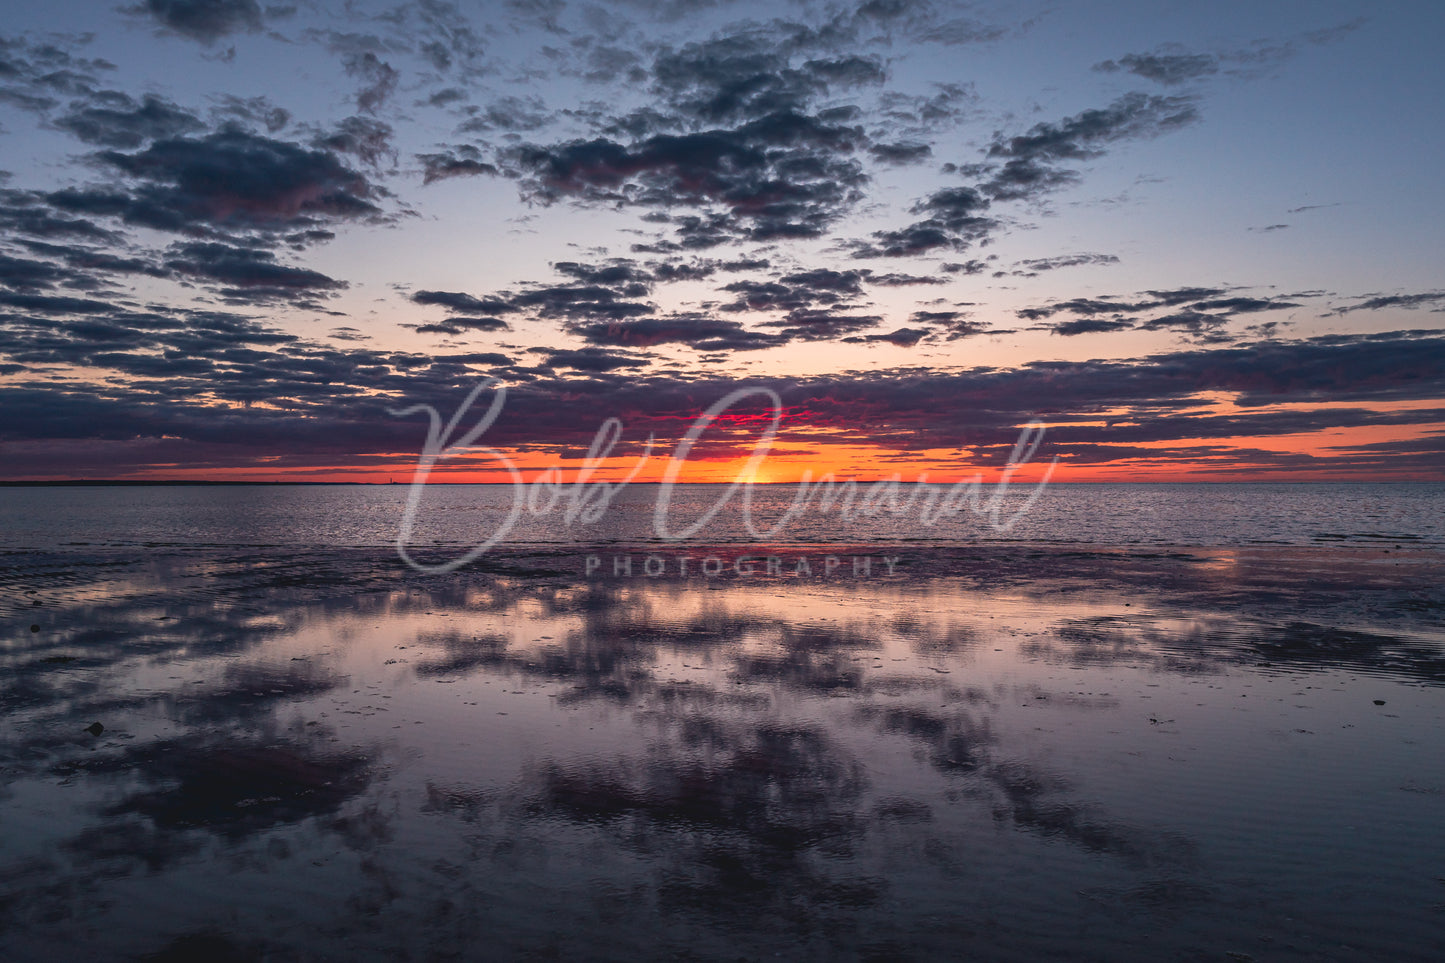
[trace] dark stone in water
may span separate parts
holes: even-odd
[[[1376,706],[1381,706],[1386,705],[1386,700],[1372,700]]]
[[[38,633],[40,630],[40,626],[37,624],[32,624],[30,627],[30,631],[33,633]]]
[[[95,722],[85,729],[85,731],[97,737],[105,731],[105,727],[100,722]]]

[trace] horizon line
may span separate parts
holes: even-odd
[[[140,479],[54,479],[50,480],[0,480],[0,488],[81,487],[194,487],[287,486],[384,487],[412,487],[414,482],[268,480]],[[1228,479],[1097,481],[1047,481],[1047,485],[1158,485],[1263,484],[1445,484],[1445,479],[1303,479],[1258,478],[1254,479]],[[795,487],[804,482],[799,479],[791,481],[750,482],[732,481],[673,481],[672,485],[685,487],[704,486],[745,485],[752,487]],[[834,484],[844,484],[849,481],[859,484],[931,485],[948,487],[970,481],[955,482],[927,480],[923,481],[882,478],[874,479],[838,479]],[[511,481],[428,481],[421,483],[430,486],[505,487],[516,485]],[[610,479],[597,479],[602,482],[635,486],[661,486],[661,481],[616,482]],[[1038,484],[1034,480],[1020,479],[1017,484]],[[560,487],[572,487],[577,482],[565,482]],[[985,486],[997,484],[980,480],[978,484]],[[807,483],[814,486],[819,481],[813,478]],[[530,487],[533,482],[522,482],[523,487]]]

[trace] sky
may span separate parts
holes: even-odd
[[[439,462],[432,480],[483,481],[585,471],[600,427],[615,418],[616,441],[595,477],[663,478],[675,445],[701,413],[735,391],[751,391],[708,427],[677,476],[690,481],[734,479],[771,424],[772,452],[744,480],[999,477],[1026,424],[1046,429],[1029,474],[1053,461],[1055,481],[1445,480],[1445,192],[1439,188],[1445,6],[1431,2],[999,3],[662,0],[268,4],[257,0],[58,1],[10,10],[0,36],[0,479],[409,480],[428,437],[427,405],[446,423],[476,386],[488,383],[461,430],[504,396],[478,447]]]

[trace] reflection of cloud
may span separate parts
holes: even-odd
[[[333,948],[312,922],[373,934],[441,954],[504,920],[497,956],[525,957],[546,933],[565,957],[606,926],[637,929],[643,942],[674,926],[698,956],[751,955],[786,938],[839,951],[869,944],[886,957],[939,956],[934,912],[973,923],[991,911],[988,887],[1023,864],[1073,873],[1064,892],[1110,902],[1101,913],[1170,915],[1212,898],[1216,883],[1197,863],[1190,816],[1113,795],[1122,783],[1050,751],[1088,741],[1123,712],[1119,696],[1073,691],[1076,677],[1030,658],[1096,667],[1147,666],[1166,673],[1331,666],[1439,683],[1439,659],[1399,627],[1430,619],[1440,606],[1437,584],[1308,554],[1039,550],[1017,546],[903,549],[910,581],[832,586],[771,582],[589,581],[556,571],[556,551],[516,551],[447,578],[399,578],[374,550],[296,553],[271,565],[254,552],[157,550],[143,564],[109,552],[42,558],[21,574],[1,575],[8,615],[27,629],[0,657],[29,680],[26,700],[2,705],[23,739],[0,746],[0,762],[18,798],[63,778],[75,804],[41,856],[0,859],[0,925],[47,934],[82,915],[124,912],[120,890],[151,893],[218,866],[297,877],[296,890],[317,896],[279,935],[237,932],[224,913],[157,922],[138,949],[246,954],[256,939]],[[375,722],[409,762],[390,780],[359,736],[321,718],[352,689],[398,697]],[[1014,704],[1091,717],[1079,732],[1049,737],[1019,717]],[[502,688],[547,714],[490,728],[490,694]],[[1332,613],[1361,609],[1362,601],[1397,620],[1369,632],[1330,624]],[[1009,614],[1046,633],[1013,640],[1024,663],[991,654],[1014,629]],[[377,669],[367,644],[406,644],[406,668]],[[996,904],[1014,910],[1030,879],[999,886]],[[139,718],[163,718],[172,730],[148,735]],[[514,732],[537,742],[513,754],[504,741]],[[82,731],[95,715],[108,726],[99,740]],[[438,710],[413,730],[418,703]],[[1192,622],[1152,613],[1188,610]]]
[[[993,817],[1008,820],[1017,828],[1064,840],[1088,852],[1114,855],[1133,865],[1158,863],[1175,865],[1193,858],[1188,842],[1114,820],[1098,809],[1069,800],[1067,783],[1017,759],[999,758],[998,739],[987,716],[976,718],[967,710],[940,711],[911,706],[865,704],[858,709],[859,718],[875,723],[881,731],[898,734],[925,747],[929,764],[945,775],[968,778],[994,797]]]
[[[137,818],[120,818],[87,828],[63,844],[63,848],[82,862],[108,875],[125,875],[134,863],[140,863],[148,873],[156,873],[179,861],[199,854],[204,843],[193,834],[176,832],[170,827],[161,828],[149,821]]]
[[[109,815],[140,815],[163,832],[199,829],[234,839],[285,823],[336,812],[345,801],[361,793],[370,781],[366,757],[358,752],[325,750],[317,743],[276,743],[268,741],[217,741],[201,736],[191,736],[151,743],[127,750],[94,768],[99,771],[137,772],[151,788],[132,794],[109,809]]]
[[[278,828],[325,816],[323,827],[336,838],[357,838],[367,825],[341,815],[344,805],[365,794],[373,779],[369,751],[331,746],[335,732],[324,723],[278,732],[277,709],[324,695],[347,681],[316,660],[246,661],[265,642],[296,631],[308,617],[336,606],[354,612],[369,607],[354,600],[326,599],[343,576],[314,571],[309,584],[297,578],[294,562],[226,555],[152,554],[143,562],[119,554],[27,556],[29,564],[4,575],[11,618],[18,599],[35,599],[18,614],[42,627],[20,646],[0,651],[0,705],[7,721],[25,719],[16,739],[0,746],[0,765],[13,785],[42,785],[60,778],[82,798],[71,819],[54,825],[54,851],[63,857],[35,869],[47,882],[42,886],[24,866],[0,865],[7,893],[0,897],[0,918],[72,913],[96,879],[162,873],[204,857],[217,842],[230,847]],[[136,685],[156,665],[175,666],[167,680]],[[345,579],[355,588],[367,583],[360,571]],[[165,719],[162,735],[153,734],[149,719]],[[105,726],[100,736],[85,731],[96,720]]]
[[[902,735],[929,747],[929,763],[946,773],[968,773],[977,771],[988,761],[990,749],[997,741],[987,719],[975,720],[968,712],[960,711],[946,715],[912,706],[886,706],[866,705],[859,708],[859,714],[864,720],[875,721],[881,730]]]
[[[570,690],[557,696],[558,705],[575,706],[594,700],[637,705],[681,706],[756,705],[767,697],[754,692],[722,690],[701,682],[667,682],[661,663],[673,652],[703,655],[729,675],[735,684],[779,684],[798,691],[856,690],[870,693],[877,685],[896,686],[899,680],[865,679],[857,659],[879,651],[879,638],[864,628],[795,622],[786,617],[732,611],[721,607],[681,618],[656,608],[644,597],[625,597],[603,583],[580,595],[544,598],[552,614],[582,614],[583,627],[543,646],[509,648],[507,639],[497,636],[477,637],[458,633],[421,635],[418,641],[442,653],[417,663],[414,671],[423,676],[463,674],[484,668],[546,681],[570,683]],[[957,626],[939,627],[916,618],[901,619],[890,628],[921,652],[940,655],[969,644],[968,632]],[[738,643],[745,638],[755,643],[743,652]]]
[[[1427,639],[1356,630],[1296,620],[1276,624],[1259,619],[1214,617],[1197,619],[1187,625],[1161,624],[1149,617],[1103,616],[1064,621],[1053,631],[1057,641],[1035,641],[1021,646],[1021,651],[1033,657],[1062,661],[1072,665],[1145,665],[1170,673],[1220,672],[1231,666],[1246,665],[1315,673],[1347,669],[1360,672],[1387,672],[1431,684],[1445,684],[1445,656]]]
[[[435,636],[419,636],[418,641],[423,644],[441,644],[447,652],[443,658],[423,661],[416,664],[413,670],[420,676],[442,676],[465,673],[478,668],[503,666],[509,663],[504,651],[508,644],[506,639],[498,636],[464,639],[455,634],[439,638]]]
[[[829,906],[875,904],[887,886],[880,879],[847,877],[816,861],[818,857],[847,855],[875,817],[860,808],[868,782],[861,766],[821,729],[772,723],[738,725],[693,715],[673,729],[670,744],[657,746],[642,762],[549,767],[540,774],[540,787],[528,811],[535,818],[563,817],[624,833],[628,844],[666,859],[668,868],[658,886],[657,899],[666,912],[729,918],[785,908],[790,916],[814,917]]]
[[[1015,826],[1051,837],[1059,837],[1088,852],[1117,856],[1132,865],[1160,864],[1177,866],[1194,861],[1194,847],[1188,839],[1177,835],[1159,835],[1137,827],[1114,822],[1092,807],[1082,806],[1059,798],[1059,792],[1067,787],[1019,763],[1004,763],[993,767],[988,772],[989,781],[1001,792],[1004,802],[995,811],[997,815],[1011,819]]]

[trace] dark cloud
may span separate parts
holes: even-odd
[[[8,103],[20,109],[45,116],[59,104],[59,97],[87,98],[98,93],[98,74],[115,69],[113,64],[103,59],[77,56],[55,43],[18,38],[0,37],[0,103]]]
[[[53,287],[58,281],[71,280],[71,273],[46,262],[10,257],[0,253],[0,285],[19,290],[28,290]]]
[[[737,300],[723,306],[723,310],[741,311],[795,310],[820,305],[834,305],[862,293],[862,283],[865,277],[864,272],[819,269],[811,271],[791,273],[772,281],[741,280],[725,285],[722,290],[738,295]]]
[[[1245,77],[1254,77],[1296,55],[1301,42],[1319,45],[1332,43],[1352,33],[1365,23],[1365,17],[1356,19],[1333,27],[1303,32],[1292,38],[1279,40],[1261,39],[1244,48],[1214,53],[1191,53],[1178,44],[1167,44],[1150,54],[1128,54],[1115,60],[1107,60],[1094,65],[1095,70],[1108,73],[1128,73],[1168,86],[1175,86],[1222,73]]]
[[[0,88],[0,103],[6,103],[22,109],[43,115],[57,105],[58,101],[53,98],[13,88]]]
[[[1095,65],[1094,69],[1104,72],[1128,72],[1165,85],[1175,85],[1219,73],[1219,64],[1216,57],[1206,54],[1162,53],[1158,54],[1128,54],[1116,60],[1108,60]]]
[[[946,340],[952,341],[981,334],[990,331],[990,326],[985,322],[971,320],[966,312],[958,310],[922,310],[911,313],[910,323],[927,325],[944,335]],[[1003,331],[993,333],[1010,333]]]
[[[816,269],[779,274],[774,281],[738,280],[719,289],[737,297],[722,310],[779,312],[784,316],[764,322],[764,328],[782,328],[781,332],[748,330],[741,322],[698,313],[676,312],[660,317],[651,301],[643,301],[658,282],[707,279],[720,270],[759,270],[769,266],[765,260],[755,259],[641,263],[631,258],[615,258],[599,263],[564,261],[554,263],[553,269],[566,280],[555,284],[529,284],[521,290],[497,292],[484,299],[458,292],[421,291],[410,296],[413,303],[441,306],[458,313],[522,313],[537,320],[562,319],[565,330],[593,345],[643,347],[670,344],[687,345],[703,351],[758,350],[798,340],[817,340],[845,335],[876,325],[882,318],[841,312],[851,299],[862,296],[868,272]],[[452,318],[417,329],[455,335],[465,327],[464,319]],[[928,282],[911,276],[884,277],[895,284]],[[583,362],[594,363],[596,356],[582,356]]]
[[[646,367],[648,363],[646,359],[630,355],[607,351],[596,347],[587,347],[579,349],[530,349],[544,356],[544,366],[596,373],[604,373],[620,369]]]
[[[855,55],[832,59],[811,59],[794,66],[792,57],[809,39],[778,24],[740,29],[726,36],[662,51],[652,63],[653,88],[671,107],[700,122],[709,124],[761,118],[775,113],[800,111],[812,98],[829,93],[832,88],[881,83],[887,76],[879,60]]]
[[[962,250],[987,237],[998,225],[997,220],[982,215],[990,206],[990,200],[973,187],[954,187],[940,190],[913,205],[911,213],[928,215],[924,219],[903,229],[874,232],[874,241],[855,245],[854,256],[862,258],[917,256],[937,249]]]
[[[1243,297],[1219,298],[1197,302],[1193,306],[1196,310],[1207,311],[1217,311],[1231,314],[1240,313],[1251,313],[1272,310],[1295,308],[1301,307],[1300,304],[1281,299],[1266,299]]]
[[[426,103],[435,107],[445,107],[465,100],[467,96],[465,91],[456,87],[448,87],[434,92],[428,98]]]
[[[1106,145],[1120,140],[1153,137],[1195,122],[1199,114],[1191,97],[1132,94],[1123,95],[1107,108],[1088,110],[1057,123],[1039,123],[1024,134],[1011,137],[997,137],[987,151],[988,159],[1002,161],[1002,166],[984,170],[991,175],[979,189],[995,200],[1027,199],[1078,180],[1077,171],[1056,166],[1064,162],[1100,157]]]
[[[932,133],[938,128],[955,125],[965,117],[968,111],[978,100],[972,86],[953,83],[933,83],[934,94],[909,94],[897,91],[884,91],[879,98],[879,113],[891,127],[904,134],[922,136]]]
[[[941,190],[914,206],[915,213],[929,213],[939,223],[951,230],[957,230],[968,227],[976,218],[977,213],[988,207],[988,201],[972,188],[963,187]]]
[[[763,322],[763,326],[783,329],[782,334],[803,341],[833,340],[875,327],[883,320],[881,316],[844,314],[824,309],[797,308],[791,311],[782,319]]]
[[[757,258],[742,258],[733,260],[697,259],[687,263],[679,260],[667,261],[649,261],[647,265],[655,280],[662,282],[701,280],[712,276],[718,272],[735,272],[765,270],[771,266],[767,259]]]
[[[1018,267],[1028,273],[1036,273],[1064,268],[1088,265],[1104,265],[1120,263],[1116,255],[1094,254],[1087,253],[1026,260],[1018,262]]]
[[[441,306],[458,313],[488,315],[524,313],[540,319],[562,318],[574,321],[620,320],[654,313],[655,306],[630,299],[646,296],[650,289],[651,276],[633,262],[623,260],[600,266],[575,262],[560,262],[554,266],[560,273],[582,282],[577,284],[533,285],[519,292],[500,292],[481,298],[458,292],[418,291],[411,296],[412,303]],[[464,323],[454,317],[445,323],[455,326]]]
[[[879,162],[897,165],[916,163],[932,157],[932,149],[928,144],[912,142],[901,142],[889,144],[880,143],[871,145],[868,150],[870,155]]]
[[[1087,110],[1054,124],[1048,123],[1036,124],[1027,133],[1012,137],[998,137],[988,149],[988,157],[1019,160],[1075,160],[1093,158],[1109,143],[1129,137],[1149,137],[1193,122],[1198,118],[1193,101],[1187,97],[1161,97],[1157,94],[1127,94],[1100,110]]]
[[[630,288],[635,295],[646,294],[646,285],[652,281],[652,275],[647,271],[638,267],[635,261],[627,259],[616,259],[603,265],[567,261],[552,264],[555,271],[588,285],[614,286],[623,285],[630,286],[641,285],[641,288]]]
[[[398,9],[396,16],[407,20],[417,52],[437,71],[447,76],[470,80],[486,72],[486,46],[471,20],[458,4],[444,0],[424,0],[419,3]]]
[[[747,330],[740,322],[709,317],[684,315],[667,317],[593,323],[574,326],[568,329],[593,345],[644,348],[662,344],[682,344],[704,351],[727,351],[764,349],[788,343],[789,336]]]
[[[410,298],[412,302],[421,305],[437,305],[456,312],[499,313],[515,312],[519,309],[506,301],[494,298],[477,298],[464,293],[422,290],[414,293]]]
[[[1355,304],[1336,309],[1335,314],[1345,314],[1362,310],[1378,310],[1390,308],[1415,309],[1424,306],[1437,306],[1432,310],[1439,310],[1445,306],[1445,292],[1423,292],[1403,295],[1380,295],[1369,297]]]
[[[340,153],[356,156],[364,162],[375,167],[386,161],[395,162],[396,153],[392,145],[393,130],[390,125],[369,117],[353,116],[340,121],[332,131],[313,140],[313,146]]]
[[[592,83],[608,83],[625,80],[635,84],[644,84],[648,78],[648,73],[643,64],[643,57],[638,51],[606,42],[599,38],[590,36],[578,36],[571,39],[570,56],[562,56],[561,50],[557,51],[558,66],[566,72]]]
[[[1162,290],[1149,290],[1145,292],[1154,302],[1144,305],[1150,307],[1157,305],[1173,306],[1203,299],[1213,298],[1225,293],[1225,289],[1217,288],[1191,287]]]
[[[885,38],[895,38],[916,43],[935,43],[949,46],[991,42],[1004,36],[1008,30],[1002,26],[960,14],[958,5],[917,0],[869,0],[850,13],[842,13],[820,33],[831,38],[853,38],[882,29]]]
[[[876,286],[895,287],[946,284],[946,280],[940,277],[915,275],[894,272],[883,274],[876,274],[870,271],[863,271],[868,283]]]
[[[457,177],[484,175],[497,176],[501,173],[497,167],[480,159],[480,151],[465,145],[441,152],[417,155],[417,160],[423,164],[423,184],[430,184],[440,180]]]
[[[802,70],[821,84],[824,93],[836,88],[858,87],[883,84],[889,77],[880,58],[870,56],[849,55],[830,59],[814,59],[806,61],[802,66]]]
[[[418,326],[416,330],[423,332],[438,332],[452,334],[458,334],[464,331],[481,331],[490,332],[510,330],[510,325],[504,320],[493,317],[463,317],[451,316],[444,322]]]
[[[646,286],[639,283],[631,283],[616,288],[594,284],[541,286],[510,295],[510,303],[518,308],[534,311],[537,316],[545,318],[602,318],[619,319],[654,313],[654,307],[650,304],[625,299],[643,296],[648,292]]]
[[[513,326],[498,318],[464,318],[452,317],[447,319],[447,324],[469,331],[511,331]]]
[[[1132,299],[1122,300],[1109,296],[1098,298],[1074,298],[1043,306],[1022,309],[1016,312],[1019,317],[1028,320],[1039,320],[1063,312],[1089,317],[1107,314],[1119,314],[1141,312],[1193,303],[1194,310],[1250,313],[1277,308],[1292,308],[1300,305],[1284,300],[1241,298],[1228,299],[1219,297],[1229,292],[1222,288],[1184,287],[1170,290],[1151,290],[1134,295]]]
[[[279,264],[269,251],[210,242],[176,244],[165,266],[178,274],[221,285],[223,294],[236,300],[262,302],[278,299],[310,299],[319,294],[344,288],[346,284],[313,270]]]
[[[887,343],[901,347],[911,347],[924,338],[933,333],[927,328],[900,328],[891,332],[871,335],[846,337],[842,339],[845,343]]]
[[[263,96],[243,98],[228,94],[224,94],[219,97],[220,103],[212,109],[212,116],[221,124],[230,121],[241,121],[243,125],[264,127],[268,133],[274,134],[285,128],[291,121],[291,113]]]
[[[750,120],[737,127],[676,134],[657,134],[630,145],[603,138],[545,147],[524,146],[512,151],[511,160],[522,172],[527,193],[542,200],[568,198],[660,208],[720,206],[728,213],[719,219],[713,211],[696,221],[679,219],[678,233],[684,246],[706,246],[737,235],[752,240],[815,237],[859,199],[868,177],[851,155],[864,139],[860,129],[830,124],[797,111],[782,111]],[[697,233],[705,227],[710,236]]]
[[[63,296],[42,295],[25,293],[8,293],[0,292],[0,306],[16,307],[24,311],[55,315],[84,314],[95,314],[111,311],[113,306],[108,303],[95,300]]]
[[[358,109],[373,114],[394,92],[400,77],[399,72],[387,62],[380,59],[375,52],[367,50],[346,56],[343,60],[343,65],[347,73],[363,81],[364,85],[356,95]]]
[[[131,153],[108,150],[94,156],[100,166],[131,178],[137,187],[66,188],[44,196],[50,206],[72,214],[117,217],[130,224],[171,232],[214,233],[293,231],[329,221],[367,217],[381,213],[372,200],[376,192],[361,174],[344,166],[330,151],[310,149],[232,127],[201,137],[176,137],[156,141],[143,151]]]
[[[1042,329],[1065,336],[1137,329],[1150,331],[1171,330],[1179,332],[1201,343],[1214,343],[1227,340],[1224,330],[1234,316],[1302,307],[1300,303],[1281,297],[1222,296],[1228,292],[1220,288],[1184,287],[1170,290],[1149,290],[1124,300],[1112,297],[1071,299],[1044,306],[1021,309],[1016,314],[1025,320],[1040,321],[1061,313],[1074,315],[1073,319],[1041,325]]]
[[[950,323],[966,316],[966,312],[955,310],[945,310],[941,311],[931,310],[914,311],[910,316],[910,321],[917,323],[933,324]]]
[[[145,0],[142,7],[132,8],[134,12],[147,14],[162,26],[174,32],[208,44],[212,43],[221,37],[232,33],[259,29],[262,25],[262,13],[255,0]]]
[[[92,288],[104,286],[106,274],[140,274],[155,277],[169,277],[170,273],[156,262],[146,257],[124,256],[79,245],[61,244],[25,239],[18,243],[33,253],[49,257],[62,262],[71,270],[66,273],[66,283],[73,287]]]
[[[869,143],[854,105],[817,102],[828,95],[885,82],[883,61],[871,56],[833,51],[811,27],[777,22],[736,26],[707,41],[660,48],[650,65],[652,104],[617,117],[591,119],[596,135],[549,144],[524,144],[506,151],[499,165],[516,174],[527,197],[680,211],[673,221],[676,240],[637,246],[637,250],[699,249],[732,240],[776,240],[819,236],[860,199],[868,178],[857,156]],[[525,128],[512,117],[475,119],[479,126],[517,131]],[[531,111],[538,127],[548,118],[544,111]],[[900,158],[906,146],[893,145]]]
[[[1084,334],[1128,330],[1135,327],[1135,323],[1132,319],[1118,318],[1110,319],[1086,317],[1051,324],[1047,326],[1052,333],[1065,336],[1074,336]]]
[[[780,278],[781,283],[813,291],[815,297],[820,298],[831,295],[844,296],[855,295],[861,293],[861,283],[866,273],[853,270],[840,271],[829,269],[815,269],[807,271],[791,273]]]
[[[169,102],[153,95],[145,95],[139,103],[125,94],[106,90],[97,94],[87,102],[73,104],[69,112],[55,121],[56,126],[69,131],[83,141],[101,146],[126,149],[137,147],[149,141],[192,133],[205,126],[199,118]]]
[[[513,95],[498,98],[484,107],[469,105],[463,109],[468,118],[458,126],[458,131],[464,133],[480,133],[496,131],[512,133],[535,131],[546,126],[555,119],[555,112],[548,109],[543,101],[536,97],[524,98]]]

